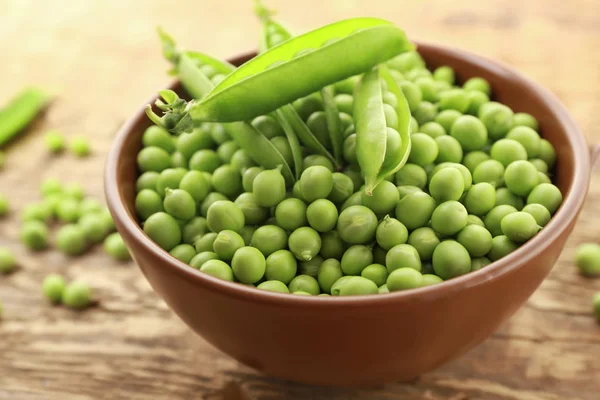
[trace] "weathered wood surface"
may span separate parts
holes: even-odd
[[[117,127],[151,95],[168,82],[154,30],[160,23],[186,46],[223,56],[254,48],[258,30],[249,1],[219,0],[188,1],[46,0],[2,0],[0,18],[0,78],[4,99],[26,84],[37,83],[54,88],[61,94],[43,120],[28,134],[8,147],[6,168],[0,172],[0,191],[7,193],[14,203],[12,216],[0,222],[0,245],[14,249],[22,262],[21,271],[0,279],[0,296],[6,314],[0,325],[0,399],[220,399],[241,389],[246,399],[525,399],[529,400],[600,399],[600,330],[591,317],[590,297],[600,289],[600,281],[579,278],[571,261],[576,244],[598,238],[600,214],[600,172],[595,172],[585,210],[556,267],[532,298],[498,333],[467,355],[423,377],[413,384],[399,384],[359,391],[336,390],[292,384],[262,376],[223,355],[188,330],[151,290],[135,265],[114,263],[99,249],[73,260],[51,251],[35,256],[24,250],[18,240],[18,214],[24,203],[37,199],[40,180],[52,176],[84,184],[90,194],[102,198],[103,161]],[[371,15],[393,19],[413,37],[463,48],[509,63],[553,91],[566,104],[591,142],[600,142],[599,124],[600,6],[596,0],[390,1],[271,1],[289,25],[300,31],[343,17]],[[98,307],[79,314],[46,304],[38,289],[44,276],[52,270],[89,281],[101,302]],[[82,161],[67,154],[54,158],[45,152],[41,134],[48,128],[59,128],[69,136],[88,135],[95,153]]]

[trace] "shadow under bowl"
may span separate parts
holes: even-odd
[[[587,192],[590,170],[589,150],[583,136],[563,105],[546,89],[499,63],[458,50],[431,44],[419,44],[418,48],[430,68],[448,64],[454,68],[459,82],[478,75],[491,83],[496,100],[508,105],[517,112],[527,112],[538,118],[544,137],[554,145],[558,158],[556,183],[565,197],[562,206],[544,229],[518,250],[481,270],[429,287],[383,295],[329,298],[297,296],[267,292],[217,279],[196,270],[170,256],[146,236],[137,221],[134,204],[136,175],[136,155],[140,149],[143,130],[150,125],[142,107],[122,128],[116,137],[107,161],[105,177],[105,188],[108,204],[118,229],[143,273],[154,289],[184,322],[207,341],[240,362],[267,374],[294,381],[313,384],[344,386],[364,386],[412,379],[458,357],[486,339],[522,305],[549,273],[573,228]],[[254,55],[248,54],[230,60],[239,65]],[[176,81],[170,88],[183,92]]]

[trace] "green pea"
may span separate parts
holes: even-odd
[[[57,304],[61,302],[65,288],[65,282],[64,278],[60,275],[56,274],[49,274],[44,280],[42,284],[42,292],[47,299],[53,303]]]
[[[183,242],[189,244],[194,244],[197,239],[203,235],[208,232],[208,226],[206,218],[202,217],[195,217],[190,220],[183,226],[182,233]]]
[[[62,296],[62,303],[66,306],[73,309],[78,309],[80,310],[86,308],[91,305],[91,300],[92,294],[90,289],[88,285],[82,282],[75,281],[68,284],[64,289]]]
[[[539,228],[535,219],[531,214],[523,212],[516,212],[507,215],[501,220],[501,227],[502,233],[512,241],[518,243],[524,242],[530,239],[538,232]]]
[[[490,99],[488,95],[482,92],[478,91],[467,91],[467,96],[469,100],[469,106],[466,111],[466,113],[475,116],[477,116],[481,107],[488,103]]]
[[[434,139],[438,145],[439,152],[435,162],[439,164],[444,162],[461,163],[463,156],[463,150],[459,141],[452,136],[448,135],[440,136]]]
[[[338,211],[335,205],[330,201],[326,199],[318,199],[311,203],[306,210],[306,217],[311,227],[319,232],[326,232],[330,231],[336,227],[338,216]],[[394,192],[397,193],[394,186]]]
[[[392,107],[396,108],[398,104],[398,101],[397,96],[390,92],[384,92],[382,95],[382,99],[383,103],[391,105]],[[352,112],[348,113],[352,115]]]
[[[298,273],[300,274],[309,275],[313,277],[317,278],[318,272],[320,267],[324,260],[321,256],[317,255],[308,261],[300,261],[298,268]]]
[[[293,105],[296,110],[303,120],[307,120],[314,112],[318,111],[323,110],[323,102],[322,97],[316,93],[294,101]]]
[[[386,286],[389,291],[392,292],[411,289],[417,288],[422,286],[423,282],[423,277],[419,271],[412,268],[406,267],[402,267],[392,271],[389,275],[386,282]]]
[[[209,260],[218,260],[218,258],[217,254],[211,251],[204,251],[202,252],[197,254],[191,259],[189,263],[192,268],[199,269],[201,268],[203,264]]]
[[[455,110],[443,110],[436,116],[435,121],[443,127],[446,132],[450,132],[456,120],[462,115],[459,111]]]
[[[389,289],[387,288],[387,284],[383,285],[378,288],[378,292],[379,294],[383,294],[390,293]]]
[[[483,78],[479,77],[469,78],[464,84],[462,88],[468,91],[474,90],[482,92],[489,96],[491,95],[491,87],[489,83]]]
[[[493,185],[486,182],[482,182],[474,185],[469,189],[464,200],[464,205],[469,213],[479,216],[483,216],[489,212],[496,204],[496,191]]]
[[[415,186],[409,185],[403,185],[401,186],[397,186],[397,189],[399,194],[399,198],[400,200],[410,194],[417,192],[421,192],[423,191],[419,188]]]
[[[482,151],[473,151],[464,155],[464,157],[462,162],[465,167],[473,174],[477,166],[483,162],[490,159],[490,156],[486,153]]]
[[[477,166],[473,172],[473,182],[478,183],[486,182],[490,184],[495,187],[501,187],[504,183],[504,177],[505,169],[502,163],[498,162],[500,161],[490,159],[483,161]]]
[[[341,238],[346,242],[352,244],[362,244],[370,242],[374,239],[378,223],[376,215],[369,208],[358,205],[345,208],[340,214],[338,219],[337,228]]]
[[[345,251],[341,259],[341,269],[345,275],[360,275],[363,269],[373,263],[373,253],[369,247],[362,245],[353,245]]]
[[[345,247],[343,242],[339,234],[336,230],[331,231],[327,232],[321,234],[321,239],[322,243],[321,248],[319,255],[320,255],[325,259],[333,258],[340,259],[344,251]]]
[[[485,227],[485,224],[481,218],[475,215],[469,214],[467,218],[467,225],[477,225],[483,227]]]
[[[472,176],[470,172],[464,165],[457,163],[448,162],[444,162],[435,166],[431,171],[429,176],[433,177],[439,170],[446,168],[453,168],[458,170],[461,174],[463,178],[464,184],[464,191],[468,191],[472,184]]]
[[[443,279],[433,274],[425,274],[422,276],[421,287],[429,286],[441,283],[443,282]]]
[[[45,144],[49,151],[53,153],[59,153],[63,151],[65,147],[65,140],[64,136],[61,132],[57,131],[50,131],[45,134],[44,139]]]
[[[303,171],[300,180],[300,187],[302,194],[306,200],[309,203],[315,200],[327,198],[333,189],[333,175],[328,169],[322,166],[312,166]]]
[[[499,161],[505,167],[514,162],[520,160],[527,160],[527,152],[521,143],[511,139],[501,139],[494,143],[491,149],[490,154],[493,159]]]
[[[378,288],[376,284],[372,281],[366,278],[357,276],[352,276],[341,287],[339,291],[339,296],[361,295],[365,295],[374,294],[378,293]]]
[[[139,176],[136,182],[136,191],[139,192],[145,189],[149,189],[155,191],[157,190],[157,184],[159,173],[154,171],[145,172]]]
[[[413,246],[406,244],[400,244],[393,247],[387,252],[386,257],[385,264],[388,271],[390,273],[399,268],[405,268],[403,267],[414,269],[420,272],[422,267],[419,254]]]
[[[307,221],[306,213],[307,207],[303,201],[296,198],[288,198],[278,204],[275,212],[275,216],[278,226],[288,231],[292,231],[302,226],[306,225]]]
[[[186,174],[188,170],[181,168],[169,168],[162,171],[159,176],[157,182],[157,190],[158,194],[164,197],[165,195],[165,190],[168,188],[173,189],[177,189],[182,179]]]
[[[421,90],[416,84],[408,81],[400,81],[400,87],[407,101],[410,111],[413,112],[418,108],[420,104],[423,99]]]
[[[467,93],[467,92],[462,89],[455,88],[444,91],[440,95],[439,109],[443,110],[452,109],[464,113],[466,112],[469,106],[470,102],[470,98]]]
[[[479,119],[483,122],[487,129],[490,137],[495,140],[502,139],[512,127],[513,112],[510,108],[502,104],[495,102],[490,102],[479,108]]]
[[[86,137],[76,137],[71,140],[70,149],[73,154],[78,157],[85,157],[89,155],[91,151],[89,143]]]
[[[222,125],[218,123],[211,123],[210,125],[209,123],[209,128],[210,134],[214,142],[218,145],[222,144],[227,141],[232,139]]]
[[[469,253],[471,257],[482,257],[488,253],[491,248],[492,242],[492,237],[488,230],[483,227],[476,225],[469,225],[460,231],[457,237],[457,241],[465,247]]]
[[[327,123],[327,119],[326,115],[324,111],[316,111],[309,116],[306,122],[306,124],[310,130],[324,147],[331,150],[331,144],[330,135]]]
[[[298,275],[292,279],[288,286],[291,293],[298,294],[295,292],[303,292],[310,295],[317,295],[320,293],[320,289],[318,281],[314,277],[307,275]]]
[[[487,256],[491,261],[495,261],[509,254],[518,248],[518,245],[513,242],[507,237],[503,235],[498,235],[500,236],[495,236],[492,240],[492,246]]]
[[[350,164],[354,164],[357,163],[356,144],[357,135],[354,133],[346,137],[343,144],[343,156],[345,161]]]
[[[540,149],[541,139],[538,133],[534,130],[528,127],[524,126],[518,126],[511,129],[506,136],[507,139],[511,139],[516,141],[520,143],[525,149],[527,153],[527,158],[534,158],[538,156]]]
[[[529,162],[533,165],[534,165],[536,169],[540,172],[546,175],[549,171],[548,165],[543,160],[539,159],[530,159]]]
[[[277,280],[287,285],[296,276],[297,270],[297,262],[294,256],[290,251],[281,249],[274,252],[269,255],[266,260],[266,266],[265,275],[268,280]]]
[[[507,215],[518,211],[515,207],[508,205],[499,205],[490,210],[486,216],[484,220],[485,226],[488,230],[494,237],[502,234],[501,223],[502,219]]]
[[[165,192],[165,198],[163,202],[163,206],[166,212],[175,218],[180,220],[187,221],[196,215],[196,203],[190,194],[184,190],[178,189],[174,190],[167,188]]]
[[[188,244],[180,244],[176,246],[169,252],[171,256],[187,264],[189,264],[193,258],[196,254],[195,248]]]
[[[144,148],[137,154],[137,164],[139,169],[143,172],[151,171],[160,172],[170,167],[171,163],[171,158],[168,152],[161,148],[153,146]]]
[[[266,267],[266,261],[264,256],[258,248],[246,246],[239,249],[234,254],[231,264],[234,276],[242,283],[254,283],[259,281],[265,273]]]
[[[344,174],[337,172],[332,173],[333,181],[333,187],[331,192],[328,197],[328,201],[329,200],[336,204],[341,204],[349,198],[354,192],[354,184],[351,178]]]
[[[431,224],[433,229],[440,234],[450,236],[456,234],[466,226],[468,213],[465,207],[457,201],[446,201],[446,202],[439,204],[434,211],[431,218]]]
[[[422,100],[425,101],[434,103],[439,100],[438,88],[435,81],[431,77],[423,76],[415,79],[414,83],[418,86],[422,94]]]
[[[257,228],[253,234],[251,240],[251,245],[259,249],[264,256],[267,257],[276,251],[285,249],[288,241],[288,235],[283,229],[275,225],[264,225]]]
[[[178,152],[175,152],[171,154],[171,164],[173,168],[186,168],[188,167],[189,161],[182,153]]]
[[[84,198],[85,194],[83,187],[80,184],[76,183],[71,183],[66,185],[65,185],[63,189],[63,194],[67,197],[80,201]]]
[[[266,170],[259,173],[255,178],[253,182],[253,190],[252,192],[258,205],[265,207],[271,207],[277,205],[286,198],[285,180],[278,168],[272,170]]]
[[[226,164],[219,167],[213,172],[211,184],[214,190],[223,194],[226,196],[232,197],[242,192],[242,178],[238,170],[234,169],[231,165]]]
[[[341,112],[346,112],[344,113],[352,114],[353,113],[353,109],[354,99],[352,95],[348,94],[339,94],[334,97],[334,101],[338,110]]]
[[[429,190],[433,198],[438,202],[442,202],[450,200],[459,200],[463,194],[465,186],[464,183],[464,179],[460,171],[454,168],[443,168],[433,175],[429,184]]]
[[[91,243],[97,243],[101,241],[105,238],[107,232],[105,223],[104,219],[101,214],[97,213],[93,213],[91,214],[84,215],[79,219],[78,224],[81,228],[87,241]]]
[[[259,116],[252,120],[252,125],[258,130],[266,137],[269,139],[280,136],[284,136],[284,132],[280,124],[273,118],[264,114],[263,116]]]
[[[199,269],[202,272],[217,278],[228,281],[233,282],[234,278],[234,273],[231,267],[226,263],[220,260],[213,259],[209,259],[202,264]]]
[[[521,211],[528,213],[533,216],[536,221],[537,225],[542,227],[546,225],[551,219],[551,215],[547,208],[540,204],[534,204],[529,204],[524,207]]]
[[[205,171],[211,173],[221,165],[221,161],[218,155],[214,150],[206,149],[196,151],[190,158],[189,161],[189,170]]]
[[[332,285],[343,276],[341,264],[337,259],[331,258],[322,262],[322,263],[318,271],[317,278],[320,287],[323,292],[327,293],[331,293]]]
[[[313,154],[306,156],[303,160],[303,170],[313,166],[319,165],[327,168],[332,172],[336,171],[335,170],[333,163],[326,157],[319,154]]]
[[[288,239],[288,246],[290,250],[296,258],[302,261],[308,261],[319,254],[322,242],[319,233],[313,229],[308,227],[300,227],[291,233]]]
[[[575,262],[581,274],[585,276],[596,276],[600,275],[600,245],[593,243],[586,243],[579,246],[576,251],[575,258]]]
[[[174,247],[181,242],[181,228],[178,222],[170,215],[164,212],[157,212],[149,217],[144,223],[143,227],[144,231],[150,238],[152,240],[162,248],[169,251]]]
[[[427,174],[424,169],[420,166],[412,163],[406,163],[395,175],[395,182],[397,186],[410,185],[415,186],[421,189],[425,188],[427,184]]]
[[[61,227],[56,234],[56,247],[62,252],[68,255],[74,256],[75,255],[79,255],[85,252],[87,248],[87,244],[85,232],[79,225],[73,224],[68,224]]]
[[[437,142],[431,137],[423,133],[416,133],[411,135],[411,150],[408,161],[411,163],[421,166],[429,165],[434,162],[438,156],[439,150]]]
[[[435,200],[429,195],[423,192],[415,192],[404,197],[399,201],[395,211],[396,218],[405,225],[408,230],[412,230],[427,225],[436,206]],[[462,177],[460,179],[462,182]]]
[[[130,260],[131,256],[128,249],[125,244],[121,236],[117,231],[108,235],[105,239],[103,245],[104,251],[115,260],[123,261]]]
[[[529,194],[527,198],[527,204],[540,204],[547,208],[549,212],[553,215],[561,204],[562,202],[562,195],[560,191],[556,186],[549,183],[541,183],[534,188]]]
[[[419,255],[421,261],[427,261],[431,260],[434,250],[440,242],[439,238],[435,231],[429,227],[422,227],[414,230],[408,237],[408,244],[416,249]]]
[[[451,279],[470,272],[471,266],[471,258],[467,250],[463,245],[453,240],[447,240],[440,243],[433,252],[432,262],[435,273],[441,278],[445,280]]]
[[[370,280],[376,284],[379,287],[385,284],[387,280],[388,276],[388,272],[385,266],[380,264],[375,263],[368,266],[361,271],[361,276]]]
[[[142,142],[145,147],[153,146],[161,148],[170,153],[172,153],[175,149],[175,145],[172,137],[169,132],[158,126],[154,125],[147,128],[144,133],[142,137]]]
[[[443,126],[440,124],[436,122],[432,121],[433,122],[428,122],[424,124],[424,125],[419,128],[420,132],[425,134],[429,136],[434,139],[440,136],[446,135],[447,133]]]
[[[434,80],[446,82],[451,85],[453,85],[455,81],[455,76],[454,71],[451,67],[447,66],[441,66],[437,68],[436,68],[433,73]]]
[[[294,165],[294,158],[291,147],[290,143],[286,137],[277,136],[271,139],[271,142],[283,157],[285,161],[288,165]]]
[[[556,154],[555,150],[553,146],[549,141],[545,139],[541,139],[540,144],[539,153],[538,157],[543,160],[547,164],[549,168],[553,168],[553,167],[556,162]]]
[[[6,274],[10,273],[14,271],[16,267],[16,259],[13,253],[7,248],[0,248],[0,274]]]
[[[61,183],[58,179],[54,178],[47,178],[40,184],[40,192],[43,197],[46,197],[53,194],[63,193],[63,188]]]
[[[507,188],[498,188],[496,191],[496,199],[495,206],[502,205],[510,205],[514,207],[518,210],[521,210],[523,207],[523,199],[522,199],[513,193]]]
[[[24,222],[36,220],[44,222],[49,221],[52,215],[52,211],[50,207],[48,207],[47,203],[41,202],[39,203],[31,203],[26,205],[22,212],[21,216],[21,220]]]
[[[539,124],[535,117],[527,113],[520,112],[522,113],[515,113],[513,117],[513,127],[523,126],[528,127],[532,129],[537,132],[539,132]]]
[[[333,85],[335,89],[336,93],[340,93],[351,94],[353,93],[359,77],[358,76],[354,76],[337,82]]]
[[[256,201],[255,196],[251,193],[246,192],[238,196],[234,202],[236,206],[238,206],[244,215],[245,223],[251,225],[256,225],[261,223],[267,219],[268,213],[267,209],[258,205]]]
[[[219,232],[213,243],[214,252],[218,255],[219,259],[226,261],[230,261],[233,257],[234,253],[240,248],[244,247],[245,243],[242,237],[237,233],[233,231],[229,230],[224,230]]]
[[[452,137],[456,138],[464,150],[468,151],[479,150],[486,144],[488,137],[487,129],[483,123],[477,118],[470,115],[464,115],[456,119],[453,125],[450,133]]]
[[[219,232],[223,230],[231,230],[235,232],[239,232],[245,224],[245,216],[241,209],[233,202],[226,200],[219,200],[210,205],[207,212],[207,219],[208,227],[214,232]]]
[[[387,181],[383,181],[373,189],[372,195],[368,195],[366,192],[362,191],[361,203],[370,209],[378,215],[385,215],[393,211],[399,200],[399,194],[395,185],[391,182]]]
[[[415,118],[419,125],[422,125],[428,122],[433,121],[438,113],[438,109],[436,105],[426,101],[422,101],[412,115]]]
[[[252,192],[253,190],[253,184],[254,180],[258,174],[265,170],[261,167],[251,167],[243,171],[242,176],[242,186],[245,192]]]
[[[409,127],[409,132],[410,134],[417,133],[419,130],[419,124],[415,118],[411,116]]]
[[[490,264],[492,262],[486,257],[479,257],[477,258],[473,258],[471,264],[471,272],[477,271],[478,270]]]
[[[152,190],[148,189],[144,189],[136,195],[135,202],[135,208],[138,215],[142,220],[146,220],[148,218],[152,215],[158,212],[164,211],[163,205],[163,201],[159,194]]]
[[[29,249],[33,251],[39,251],[43,250],[47,248],[49,244],[49,234],[47,226],[43,222],[36,220],[32,220],[24,223],[21,228],[20,234],[20,238],[24,245]]]
[[[214,148],[216,144],[211,135],[210,131],[203,127],[196,128],[190,133],[184,133],[179,136],[176,141],[176,148],[188,161],[197,152],[201,150],[206,150]]]
[[[284,283],[277,280],[270,280],[261,283],[257,286],[257,290],[258,289],[274,292],[283,293],[290,293],[289,289],[288,288]]]
[[[198,203],[203,201],[211,191],[211,180],[203,172],[199,171],[189,171],[182,177],[179,183],[179,189],[183,190],[189,194],[194,201]]]

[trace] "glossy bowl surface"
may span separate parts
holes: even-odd
[[[556,148],[558,161],[557,184],[565,197],[562,206],[542,232],[515,252],[479,271],[433,286],[405,292],[359,297],[331,298],[296,296],[273,293],[219,280],[183,264],[158,247],[144,234],[136,219],[134,205],[137,153],[141,147],[142,132],[150,123],[142,107],[121,129],[116,137],[107,161],[105,177],[105,190],[109,206],[117,227],[143,273],[154,289],[186,324],[213,345],[241,362],[267,374],[295,381],[322,385],[359,386],[410,380],[458,357],[486,339],[524,303],[550,271],[574,226],[587,192],[590,170],[590,157],[585,139],[563,105],[549,91],[505,66],[460,50],[423,43],[418,48],[430,67],[449,65],[455,68],[459,82],[477,75],[491,82],[495,99],[508,105],[517,112],[528,112],[539,120],[543,134]],[[237,64],[249,60],[251,53],[230,60]],[[176,81],[171,87],[181,93],[181,88]]]

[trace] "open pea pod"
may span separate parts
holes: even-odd
[[[386,162],[380,171],[376,183],[377,184],[384,180],[386,176],[395,173],[403,167],[407,161],[410,154],[411,146],[410,129],[411,115],[408,103],[399,84],[390,72],[386,65],[380,66],[380,75],[387,85],[388,91],[395,95],[398,101],[395,110],[398,117],[398,125],[397,129],[401,139],[400,151],[393,155],[393,157],[386,155],[386,159],[390,159],[390,163]]]
[[[308,95],[338,81],[363,72],[401,53],[415,48],[405,36],[403,31],[388,21],[374,18],[355,18],[334,23],[288,40],[249,61],[230,74],[222,81],[203,99],[192,104],[189,109],[192,119],[202,121],[227,122],[252,119],[257,116],[269,113],[297,99]]]
[[[365,180],[365,190],[367,194],[371,195],[378,182],[379,174],[385,159],[387,135],[387,129],[382,97],[382,91],[380,81],[380,70],[376,68],[364,73],[355,94],[354,103],[354,119],[357,136],[356,143],[356,151],[357,159]]]
[[[274,11],[266,9],[261,0],[255,0],[255,13],[259,18],[263,25],[263,29],[261,33],[259,44],[259,51],[262,53],[275,46],[293,37],[289,29],[273,19],[272,18]]]
[[[254,161],[265,168],[272,169],[282,165],[281,171],[288,184],[292,184],[295,180],[292,170],[276,147],[260,132],[248,122],[223,123],[224,128],[229,134],[248,154]],[[214,84],[201,72],[198,66],[198,60],[204,65],[209,64],[222,73],[229,73],[235,70],[234,66],[228,63],[198,52],[188,53],[190,52],[177,53],[173,52],[164,54],[173,54],[172,58],[166,58],[172,61],[177,60],[176,71],[185,89],[194,99],[201,99],[205,96],[214,88]],[[162,110],[168,111],[162,118],[157,116],[149,105],[146,110],[149,117],[152,121],[176,133],[190,129],[193,124],[186,110],[187,104],[171,91],[164,91],[160,93],[168,104],[161,103],[157,104]],[[171,44],[165,41],[164,34],[170,41],[174,50],[174,42],[162,32],[163,47]]]

